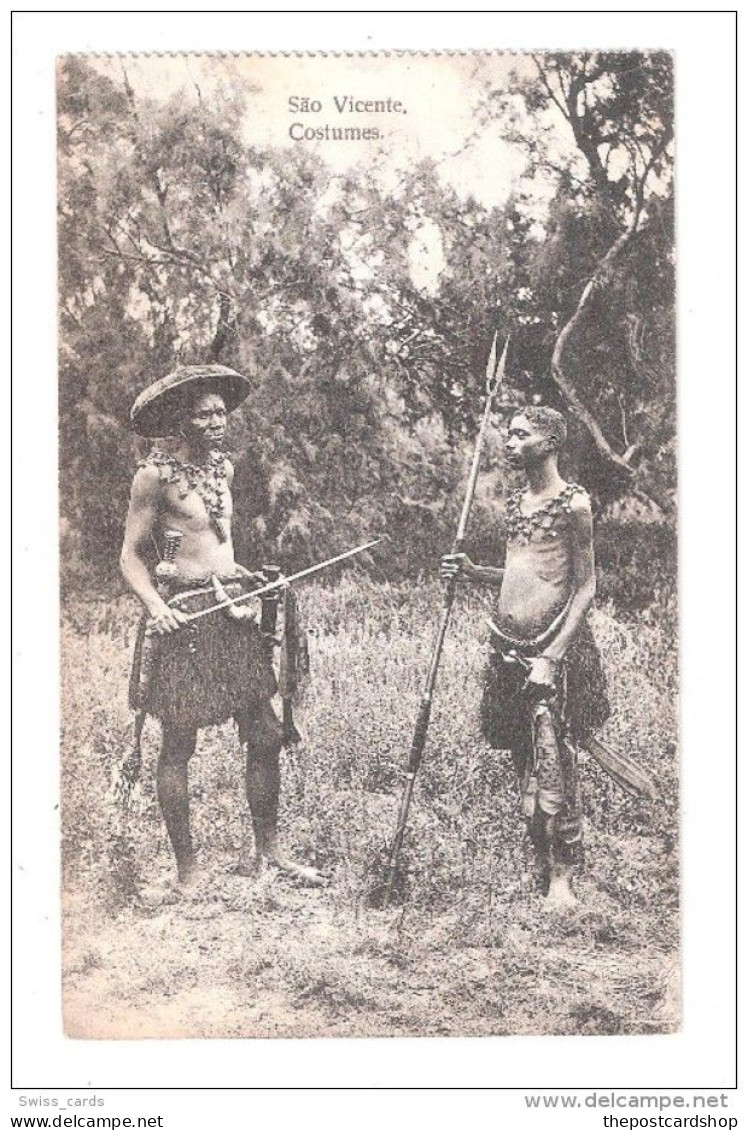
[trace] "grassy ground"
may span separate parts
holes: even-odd
[[[132,739],[125,689],[137,611],[130,600],[67,606],[63,631],[63,788],[64,990],[66,1030],[75,1037],[163,1036],[478,1035],[534,1033],[651,1033],[672,1031],[679,1023],[675,662],[671,634],[655,616],[628,627],[603,608],[592,619],[608,671],[614,712],[603,736],[651,770],[663,796],[655,806],[624,795],[588,760],[584,766],[588,866],[578,885],[580,908],[565,916],[546,913],[531,881],[509,758],[486,747],[476,729],[480,674],[486,650],[485,598],[476,592],[460,597],[446,647],[426,754],[405,843],[405,902],[384,913],[369,906],[369,894],[393,830],[405,759],[428,658],[439,593],[434,586],[381,587],[348,578],[333,589],[305,587],[302,600],[311,627],[313,677],[301,714],[307,742],[284,756],[281,825],[287,848],[323,869],[330,881],[324,890],[304,890],[279,877],[257,884],[230,873],[246,830],[239,745],[230,725],[203,732],[191,771],[193,829],[208,880],[198,899],[144,915],[134,897],[142,887],[172,871],[171,857],[153,791],[158,728],[147,724],[142,797],[127,816],[107,798],[110,773]]]

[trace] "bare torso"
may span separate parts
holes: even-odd
[[[573,536],[570,518],[574,494],[584,494],[579,489],[566,487],[562,495],[536,510],[524,512],[520,496],[515,496],[508,507],[505,522],[507,530],[507,547],[503,578],[499,595],[497,614],[498,623],[508,634],[524,639],[531,639],[545,631],[567,606],[575,591],[576,585]]]
[[[543,632],[565,607],[572,593],[572,574],[569,548],[561,537],[552,544],[542,543],[508,548],[503,581],[499,596],[498,611],[499,626],[505,628],[510,635],[525,639],[530,639]]]
[[[182,535],[174,561],[177,577],[187,581],[205,580],[212,576],[227,577],[242,571],[235,561],[231,532],[233,468],[219,451],[208,452],[199,466],[160,451],[154,451],[139,467],[133,482],[121,558],[121,567],[125,579],[150,616],[163,621],[163,627],[174,629],[179,619],[167,611],[164,601],[154,585],[148,566],[149,547],[154,540],[158,551],[162,553],[166,531],[178,531]]]
[[[158,527],[157,536],[161,538],[166,530],[175,530],[183,534],[175,560],[177,575],[186,580],[202,579],[214,574],[224,576],[233,574],[237,569],[231,532],[231,519],[233,511],[231,491],[227,478],[221,492],[223,499],[223,521],[227,537],[222,540],[215,528],[204,502],[196,490],[191,490],[184,494],[183,487],[175,483],[160,483],[160,504],[157,523]]]

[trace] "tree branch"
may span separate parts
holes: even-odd
[[[598,451],[606,461],[628,478],[632,475],[632,469],[627,459],[617,453],[608,440],[594,417],[584,404],[564,370],[563,353],[569,338],[579,324],[594,293],[608,282],[611,269],[630,243],[639,228],[641,206],[638,206],[631,224],[610,247],[583,289],[575,310],[557,337],[551,361],[551,378],[564,397],[574,415],[587,429]]]
[[[550,85],[546,73],[539,62],[536,56],[532,54],[532,58],[538,71],[539,76],[548,95],[555,104],[565,119],[570,123],[570,113],[568,107],[564,107]]]

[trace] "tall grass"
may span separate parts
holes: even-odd
[[[396,587],[346,580],[333,589],[309,585],[302,599],[311,630],[312,677],[301,712],[306,744],[285,754],[282,823],[289,845],[330,872],[352,897],[361,897],[371,880],[371,863],[391,837],[394,806],[429,655],[439,598],[436,586]],[[518,876],[518,825],[514,782],[507,757],[488,748],[479,735],[477,722],[482,668],[487,648],[486,598],[473,591],[459,598],[445,647],[424,765],[416,796],[406,855],[410,873],[409,896],[418,902],[445,905],[468,884],[487,881],[488,876],[510,883]],[[119,872],[131,869],[131,853],[141,874],[169,862],[153,791],[153,767],[159,739],[156,722],[146,728],[144,794],[139,811],[127,823],[106,798],[110,771],[129,745],[132,724],[126,701],[127,676],[136,621],[136,609],[125,599],[114,605],[73,605],[66,610],[63,632],[63,691],[64,859],[68,881],[129,884]],[[617,835],[644,836],[649,844],[674,844],[676,795],[675,746],[676,708],[674,656],[657,624],[627,628],[603,608],[593,615],[593,628],[605,659],[614,713],[604,736],[646,766],[659,781],[664,802],[654,809],[621,793],[593,764],[587,764],[585,798],[592,839],[609,845]],[[214,862],[238,849],[242,834],[242,777],[238,744],[231,725],[203,732],[191,771],[195,834],[205,860]],[[645,889],[653,877],[641,876]]]
[[[595,986],[593,952],[608,948],[631,956],[677,949],[677,821],[676,670],[672,637],[654,617],[634,628],[618,621],[609,608],[596,609],[591,622],[605,661],[613,712],[603,737],[638,760],[658,781],[662,800],[655,806],[624,794],[589,760],[583,775],[587,836],[587,871],[580,885],[583,907],[570,926],[556,925],[549,936],[531,879],[509,756],[487,747],[478,730],[478,702],[487,646],[487,595],[474,591],[459,594],[445,648],[422,772],[417,785],[404,852],[404,903],[390,960],[408,963],[419,949],[502,947],[509,970],[525,944],[563,946],[567,928]],[[301,747],[284,753],[281,828],[288,849],[320,867],[331,880],[324,899],[346,930],[367,921],[369,898],[393,830],[406,758],[441,597],[438,585],[395,586],[348,578],[332,588],[309,584],[300,594],[311,633],[312,676],[299,716],[306,739]],[[172,870],[172,859],[155,798],[154,768],[159,736],[156,722],[146,724],[142,797],[127,815],[108,799],[110,772],[129,746],[132,724],[126,701],[127,679],[137,616],[135,605],[125,598],[108,604],[72,602],[65,609],[63,629],[63,879],[72,905],[97,906],[97,915],[114,919],[143,884]],[[229,869],[247,833],[240,750],[232,724],[202,732],[190,772],[193,831],[203,865],[217,873]],[[647,1031],[598,1000],[582,996],[555,1028],[521,1013],[506,1030]],[[382,943],[379,928],[373,925],[366,940],[370,957]],[[244,963],[273,962],[272,953],[254,949]],[[448,989],[459,1001],[461,965]],[[557,975],[563,978],[568,956],[558,951]],[[635,960],[626,984],[636,996]],[[351,972],[343,962],[334,975],[344,982]],[[296,977],[290,957],[282,977]]]

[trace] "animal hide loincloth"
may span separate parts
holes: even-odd
[[[584,745],[585,737],[600,727],[609,716],[607,690],[598,650],[586,622],[559,668],[556,693],[547,701],[541,701],[525,683],[528,672],[522,663],[506,660],[513,652],[526,659],[538,655],[550,643],[547,635],[536,641],[518,641],[493,633],[493,650],[486,670],[481,710],[482,731],[492,747],[511,750],[520,790],[524,815],[531,821],[537,808],[555,819],[555,838],[572,859],[581,859],[582,809],[578,765],[577,746]]]
[[[532,715],[533,700],[523,689],[528,673],[519,663],[506,663],[502,654],[513,650],[525,658],[531,658],[545,649],[550,641],[545,635],[541,643],[514,640],[493,634],[492,638],[493,648],[485,672],[481,711],[482,732],[494,749],[525,750],[530,743],[530,723]],[[559,691],[558,715],[562,728],[561,736],[583,747],[585,736],[598,730],[610,715],[606,682],[598,650],[589,626],[584,623],[560,667],[558,679]]]

